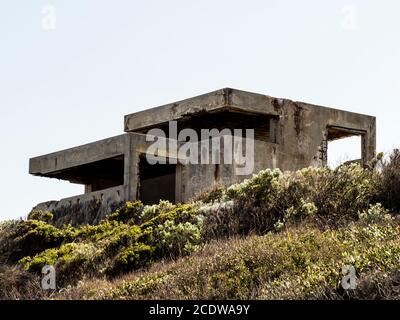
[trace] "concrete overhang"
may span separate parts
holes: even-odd
[[[148,153],[148,147],[153,143],[150,141],[146,141],[146,135],[138,133],[128,133],[121,135],[60,151],[29,159],[29,173],[36,176],[61,179],[76,183],[84,183],[84,176],[88,174],[94,176],[98,173],[103,171],[103,175],[108,173],[103,170],[108,169],[112,171],[119,171],[120,164],[124,162],[124,158],[133,153],[139,155]],[[154,156],[165,158],[175,158],[181,160],[185,160],[185,158],[174,153],[168,150],[169,138],[159,138],[160,140],[164,139],[165,145],[167,146],[165,150],[161,148],[156,150]],[[177,142],[178,146],[184,142]],[[79,175],[83,177],[78,179]]]
[[[214,114],[218,118],[218,113],[227,112],[232,112],[279,117],[282,113],[281,108],[286,103],[292,103],[298,106],[305,106],[316,111],[322,111],[326,113],[343,115],[347,118],[351,119],[350,124],[357,121],[361,124],[359,129],[363,129],[363,124],[367,121],[373,121],[375,117],[323,106],[316,105],[293,100],[273,97],[266,95],[250,92],[229,88],[225,88],[219,90],[180,101],[134,113],[125,116],[124,123],[124,128],[125,132],[139,132],[168,123],[170,121],[177,121],[182,120],[205,113]]]
[[[116,158],[124,155],[129,144],[129,135],[125,134],[72,148],[29,159],[29,173],[36,176],[53,177],[57,178],[60,173],[66,170],[108,159]]]
[[[139,131],[172,121],[176,121],[204,113],[217,113],[226,111],[244,113],[265,115],[274,116],[279,116],[279,106],[277,101],[283,99],[278,99],[265,95],[228,88],[224,88],[219,90],[184,100],[138,112],[125,116],[125,132]]]

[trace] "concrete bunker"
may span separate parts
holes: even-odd
[[[198,96],[127,115],[124,120],[124,134],[88,144],[30,159],[29,171],[32,175],[61,179],[85,185],[85,193],[74,197],[43,203],[37,206],[36,209],[53,211],[58,219],[64,223],[68,222],[68,215],[74,207],[75,223],[96,223],[122,203],[129,201],[140,200],[147,204],[157,203],[161,200],[168,200],[174,203],[187,201],[218,183],[229,185],[240,182],[261,170],[269,168],[278,168],[282,171],[292,171],[311,166],[326,166],[328,162],[328,144],[347,137],[356,136],[361,139],[361,164],[365,165],[374,158],[376,149],[376,117],[301,102],[233,89],[226,88]],[[201,139],[201,129],[216,129],[220,132],[226,129],[241,129],[244,135],[245,129],[254,129],[254,170],[250,175],[236,175],[236,164],[199,164],[177,165],[172,163],[151,165],[146,161],[145,155],[151,143],[145,137],[150,129],[161,129],[169,140],[176,140],[169,132],[169,125],[172,121],[176,122],[178,132],[184,129],[193,129]],[[167,158],[175,156],[166,146],[160,153]]]

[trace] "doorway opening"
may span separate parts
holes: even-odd
[[[141,155],[139,159],[139,179],[138,198],[146,205],[158,204],[160,200],[167,200],[172,203],[176,203],[176,164],[149,164],[145,155]]]

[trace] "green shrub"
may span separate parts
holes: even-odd
[[[47,223],[51,223],[53,220],[53,213],[46,211],[35,210],[31,212],[30,212],[28,216],[28,220],[37,220],[42,221]]]
[[[117,221],[121,222],[126,223],[130,221],[137,222],[138,219],[143,209],[143,205],[140,201],[136,201],[134,202],[128,202],[120,209],[108,216],[108,220],[111,221]]]
[[[74,240],[85,241],[90,241],[97,242],[101,240],[112,236],[119,232],[120,228],[129,228],[126,224],[116,221],[110,221],[106,219],[101,221],[99,225],[87,225],[76,228],[71,231]]]
[[[174,206],[172,209],[165,212],[162,212],[153,218],[145,222],[141,226],[143,230],[149,227],[156,227],[161,224],[163,224],[167,221],[174,221],[175,224],[183,223],[185,222],[196,223],[198,220],[197,216],[198,210],[198,204],[192,203],[188,204],[182,204]]]
[[[317,181],[312,194],[312,200],[318,209],[318,215],[326,218],[326,222],[336,225],[342,221],[353,220],[357,218],[358,212],[368,208],[376,192],[377,187],[374,174],[370,171],[361,167],[357,164],[351,164],[338,167],[334,170],[325,172],[317,177]]]
[[[369,205],[374,199],[377,189],[376,174],[355,164],[342,166],[334,170],[327,168],[307,168],[293,173],[283,174],[278,170],[264,170],[251,178],[228,188],[220,203],[205,206],[199,210],[206,211],[203,237],[207,240],[235,235],[245,235],[251,233],[264,234],[272,230],[276,230],[277,223],[294,223],[312,219],[322,227],[343,225],[358,218],[358,213],[369,209]]]
[[[76,285],[81,279],[99,277],[103,276],[104,268],[105,268],[104,264],[108,265],[108,261],[102,259],[101,250],[98,245],[91,243],[78,243],[71,253],[67,256],[60,257],[57,261],[55,265],[57,273],[57,284],[61,287]]]
[[[59,229],[42,221],[35,220],[19,221],[12,233],[8,236],[13,239],[13,246],[12,251],[9,256],[9,260],[14,263],[26,256],[32,256],[47,249],[60,246],[63,242],[68,240],[71,238],[70,229]]]
[[[380,176],[379,185],[378,202],[381,202],[386,208],[400,214],[400,150],[396,149],[389,155],[389,159],[383,162]]]
[[[212,188],[201,193],[194,197],[193,202],[197,202],[200,201],[204,203],[209,203],[220,202],[226,192],[226,188],[225,186],[220,184],[215,184]]]
[[[20,260],[19,263],[23,265],[26,270],[32,272],[41,273],[42,268],[47,265],[55,265],[58,260],[63,259],[65,262],[72,258],[72,254],[76,248],[76,244],[72,243],[64,245],[57,249],[49,249],[42,252],[36,255],[32,258],[28,256]]]
[[[106,299],[117,299],[141,297],[152,292],[168,281],[168,277],[162,272],[158,272],[150,275],[145,275],[141,278],[133,281],[128,282],[124,282],[116,288],[106,293]]]
[[[144,223],[156,217],[162,213],[169,212],[173,210],[174,210],[175,206],[171,203],[168,201],[161,200],[158,205],[145,206],[140,217],[140,223]]]
[[[369,209],[360,213],[359,216],[360,220],[367,221],[365,222],[371,223],[378,222],[383,220],[387,217],[388,217],[389,212],[379,203],[378,203],[374,205],[371,205]]]
[[[277,170],[266,169],[261,171],[258,173],[253,175],[252,179],[248,179],[239,184],[233,185],[226,190],[225,199],[228,200],[236,200],[246,198],[252,198],[253,201],[257,203],[264,202],[271,190],[273,190],[275,185],[278,181],[282,174],[281,171]]]
[[[192,253],[200,243],[201,237],[201,223],[195,224],[188,222],[176,224],[173,221],[169,220],[160,225],[159,225],[154,229],[153,238],[155,241],[154,246],[156,249],[157,256],[162,257],[169,257],[173,258],[186,255]]]
[[[107,269],[106,273],[111,276],[117,275],[121,273],[124,273],[151,265],[153,262],[153,253],[154,249],[148,245],[141,243],[139,243],[132,246],[124,249],[115,259],[112,266]]]
[[[2,234],[7,234],[7,238],[13,241],[11,246],[16,252],[13,257],[15,262],[19,261],[28,272],[40,272],[43,265],[55,265],[59,279],[62,284],[75,283],[86,276],[116,275],[150,265],[157,259],[168,258],[173,258],[193,252],[200,242],[201,228],[201,222],[197,216],[197,205],[192,204],[182,205],[173,205],[166,201],[162,201],[159,205],[146,207],[144,211],[140,202],[129,203],[96,226],[89,226],[73,227],[69,225],[59,228],[38,220],[21,221],[10,226],[2,225]],[[141,226],[133,224],[145,221]],[[40,218],[32,214],[32,218]]]
[[[143,235],[142,230],[139,226],[120,225],[119,229],[114,229],[114,233],[102,241],[101,242],[103,249],[103,257],[112,257],[118,253],[122,248],[131,246],[137,243],[142,235]]]
[[[0,265],[8,263],[13,261],[12,256],[16,249],[15,246],[15,235],[17,231],[18,225],[22,222],[15,220],[0,222]]]

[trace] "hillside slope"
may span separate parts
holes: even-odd
[[[340,167],[334,170],[309,168],[292,173],[283,174],[277,170],[264,170],[243,183],[226,188],[218,187],[200,196],[191,203],[174,205],[162,200],[159,205],[144,206],[139,202],[128,203],[95,226],[74,227],[70,226],[55,227],[52,223],[52,214],[47,212],[32,212],[27,221],[11,221],[0,224],[0,299],[44,299],[48,298],[101,299],[229,299],[398,298],[399,277],[397,270],[400,260],[400,225],[396,215],[400,208],[400,153],[396,149],[387,161],[379,161],[380,170],[375,169],[377,162],[366,170],[354,164]],[[54,265],[57,273],[57,291],[45,292],[40,289],[40,273],[44,265]],[[356,290],[344,291],[341,285],[344,266],[354,266],[359,282]]]
[[[400,255],[400,229],[398,223],[384,223],[380,224],[356,224],[336,230],[323,232],[313,227],[290,228],[282,233],[263,236],[251,236],[241,239],[232,239],[208,245],[191,256],[174,262],[158,263],[148,270],[127,275],[113,281],[101,280],[93,280],[83,281],[76,287],[68,289],[59,295],[57,299],[248,299],[346,299],[350,298],[369,299],[400,299],[400,274],[398,270]],[[345,291],[340,284],[343,278],[342,267],[352,265],[357,271],[358,282],[356,290]]]

